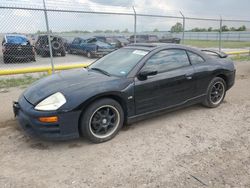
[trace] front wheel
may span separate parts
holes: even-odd
[[[89,106],[83,113],[81,120],[80,128],[81,134],[89,140],[94,143],[99,143],[107,141],[113,138],[119,131],[123,124],[124,120],[124,115],[123,110],[121,106],[117,101],[111,99],[105,98],[107,99],[101,99],[96,101]]]
[[[205,99],[202,104],[207,107],[212,108],[218,107],[222,102],[223,101],[226,94],[226,85],[225,80],[219,77],[215,77],[210,83],[208,87],[207,94]]]
[[[66,53],[64,49],[62,52],[61,50],[61,55],[62,57],[66,56]]]

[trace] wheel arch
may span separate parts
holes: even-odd
[[[225,81],[226,85],[226,90],[228,87],[228,79],[226,75],[227,74],[221,73],[220,73],[215,76],[221,78]]]
[[[111,92],[113,93],[105,93],[97,95],[94,96],[83,102],[79,107],[79,108],[81,111],[81,113],[79,117],[78,124],[78,128],[80,128],[80,124],[82,116],[84,113],[84,112],[88,107],[90,105],[94,102],[101,99],[107,98],[112,99],[119,103],[121,106],[123,110],[124,116],[124,124],[125,124],[127,120],[128,108],[126,103],[125,100],[120,93],[114,92],[115,93]],[[80,131],[79,132],[80,134]]]

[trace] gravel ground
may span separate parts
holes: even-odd
[[[208,109],[197,105],[127,126],[111,141],[99,145],[92,144],[83,139],[65,142],[46,142],[25,136],[18,126],[17,122],[13,119],[10,105],[12,100],[15,100],[22,90],[17,88],[1,91],[0,96],[0,181],[0,187],[16,187],[20,188],[49,187],[93,187],[97,188],[124,187],[193,187],[250,187],[250,62],[236,63],[237,69],[237,78],[235,86],[228,92],[224,102],[221,106],[215,109]]]

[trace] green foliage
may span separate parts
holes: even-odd
[[[121,32],[123,33],[129,33],[129,31],[126,27],[126,29]]]
[[[118,29],[113,31],[115,33],[120,33],[120,30]]]
[[[110,30],[105,30],[104,33],[112,33],[114,31]]]
[[[219,42],[215,40],[186,40],[184,41],[185,45],[189,45],[201,48],[218,48],[219,44]],[[238,41],[222,41],[222,47],[225,48],[243,48],[248,47],[250,46],[250,42]]]
[[[172,25],[171,32],[174,33],[178,33],[183,31],[183,27],[181,23],[179,22],[177,22],[173,27]]]
[[[39,79],[41,78],[34,78],[30,76],[26,76],[22,78],[16,78],[4,79],[0,79],[0,88],[8,88],[13,87],[24,86],[29,85],[34,82],[38,80]]]
[[[156,28],[152,31],[154,32],[158,32],[160,31]]]
[[[242,26],[238,28],[232,27],[228,28],[228,26],[227,25],[223,25],[222,28],[222,32],[233,31],[246,31],[247,29],[245,25],[242,25]],[[221,30],[219,29],[213,29],[212,27],[206,28],[199,28],[197,27],[192,29],[189,31],[194,32],[218,32]]]
[[[97,30],[93,31],[93,33],[103,33],[103,31],[101,30]]]
[[[238,56],[233,56],[231,59],[235,61],[250,61],[250,55],[242,55]]]

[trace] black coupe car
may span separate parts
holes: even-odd
[[[125,123],[130,123],[149,116],[149,115],[156,114],[194,104],[201,103],[206,106],[212,108],[219,106],[225,97],[226,91],[233,86],[235,78],[235,70],[233,62],[229,59],[224,54],[211,51],[209,53],[180,45],[160,44],[135,44],[117,50],[98,60],[86,68],[61,72],[40,80],[27,89],[14,104],[14,111],[22,127],[29,133],[51,139],[66,139],[84,136],[95,144],[109,140],[114,137]]]

